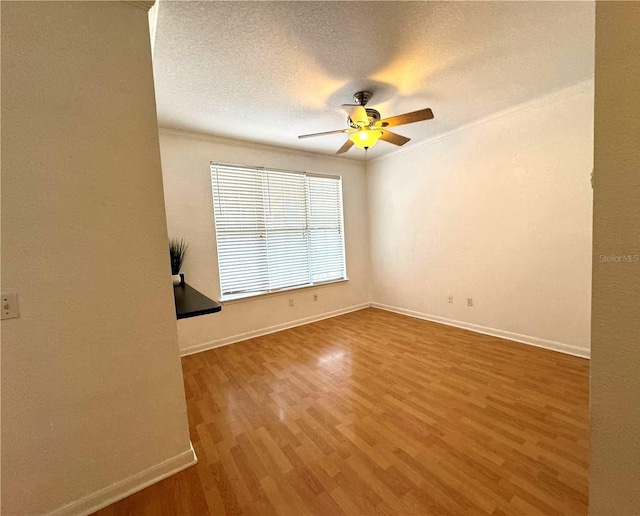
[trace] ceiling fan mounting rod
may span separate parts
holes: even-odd
[[[372,96],[372,93],[368,91],[361,91],[356,93],[355,93],[353,98],[355,103],[362,106],[365,106]]]

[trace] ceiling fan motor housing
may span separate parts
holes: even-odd
[[[369,125],[378,121],[381,119],[381,115],[377,110],[370,108],[365,108],[369,121]],[[347,117],[347,122],[349,126],[355,129],[359,129],[360,127],[352,121],[351,117]]]

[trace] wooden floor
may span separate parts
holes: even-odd
[[[588,420],[588,361],[554,352],[373,309],[368,309],[186,357],[183,362],[191,437],[199,459],[199,464],[98,512],[100,516],[193,514],[371,515],[375,514],[424,515],[587,514]]]

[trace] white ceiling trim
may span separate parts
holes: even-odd
[[[276,151],[280,154],[302,156],[313,158],[331,158],[350,162],[365,163],[362,159],[340,155],[334,155],[323,153],[297,149],[269,144],[254,142],[247,140],[235,139],[191,131],[182,130],[164,126],[158,126],[161,132],[203,141],[240,148],[269,151]]]
[[[431,138],[417,142],[413,146],[400,148],[390,153],[366,161],[366,163],[381,161],[399,156],[398,155],[409,153],[419,148],[431,145],[448,138],[458,133],[465,132],[474,127],[480,125],[499,119],[513,116],[519,113],[531,110],[550,102],[565,95],[568,90],[585,91],[593,90],[594,84],[594,79],[588,79],[547,94],[541,96],[537,98],[503,110],[497,112]]]

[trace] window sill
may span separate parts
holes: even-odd
[[[249,294],[233,298],[221,299],[220,304],[224,306],[227,305],[250,301],[256,300],[268,297],[280,296],[304,290],[321,288],[338,284],[349,282],[348,278],[335,280],[303,286],[284,289],[272,292]]]

